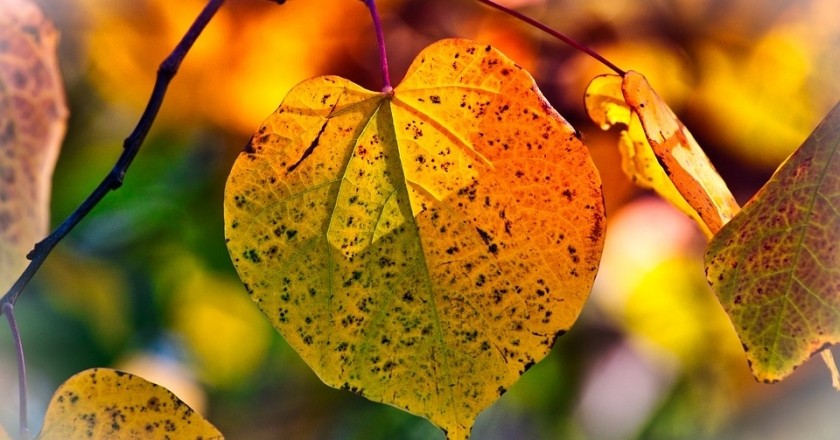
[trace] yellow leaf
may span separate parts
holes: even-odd
[[[0,292],[5,292],[26,264],[25,256],[35,243],[46,235],[49,219],[49,204],[52,174],[66,126],[67,111],[65,105],[62,83],[55,54],[57,32],[34,3],[27,0],[0,0]]]
[[[526,71],[492,47],[466,40],[453,39],[437,42],[418,55],[401,84],[391,94],[371,92],[338,77],[321,77],[302,83],[288,94],[279,109],[264,122],[233,166],[225,192],[225,221],[229,252],[246,288],[272,323],[324,382],[420,414],[444,429],[452,440],[466,438],[477,414],[491,404],[532,365],[546,356],[555,338],[573,325],[590,291],[603,245],[604,211],[599,176],[575,131],[545,100]]]
[[[773,382],[783,379],[812,355],[830,345],[840,342],[840,105],[838,103],[797,151],[784,162],[765,185],[745,206],[742,212],[724,227],[709,244],[705,259],[707,278],[733,322],[747,353],[753,373],[760,381]]]
[[[652,88],[641,74],[629,70],[623,77],[615,75],[603,75],[595,78],[587,89],[585,102],[590,118],[604,129],[619,123],[629,127],[622,134],[619,147],[623,158],[623,169],[637,185],[652,189],[694,219],[708,239],[738,212],[739,208],[731,193],[691,134]]]
[[[58,388],[48,406],[43,428],[37,440],[120,439],[197,439],[207,440],[224,438],[215,427],[166,389],[133,375],[115,370],[99,368],[86,370],[73,376]]]

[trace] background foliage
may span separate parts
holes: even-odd
[[[174,80],[160,119],[121,189],[108,197],[52,255],[17,309],[28,356],[34,418],[39,417],[55,387],[77,371],[97,365],[123,368],[165,385],[208,417],[228,438],[367,439],[442,437],[430,424],[401,412],[322,385],[252,304],[232,269],[223,240],[221,208],[223,184],[234,158],[256,128],[295,83],[321,73],[339,74],[373,90],[379,88],[375,45],[366,10],[360,2],[347,0],[292,1],[282,7],[259,0],[230,0],[208,28]],[[581,101],[586,83],[604,67],[535,31],[467,0],[381,1],[395,81],[422,47],[442,37],[459,36],[491,42],[532,72],[550,101],[583,134],[604,178],[609,223],[604,258],[593,294],[579,321],[552,352],[477,421],[474,438],[741,438],[834,438],[840,430],[836,420],[840,403],[820,362],[810,362],[781,384],[770,386],[753,382],[736,336],[704,280],[701,262],[704,240],[691,221],[648,194],[633,189],[620,172],[614,132],[604,133],[587,122]],[[694,133],[741,203],[751,196],[787,154],[797,147],[840,96],[835,67],[840,64],[840,29],[831,0],[736,2],[709,0],[586,2],[549,0],[505,1],[592,46],[623,68],[643,72]],[[45,0],[40,2],[62,33],[60,54],[72,116],[54,180],[53,221],[58,222],[74,208],[110,168],[150,91],[156,68],[202,6],[204,1]],[[5,397],[16,394],[15,373],[9,338],[0,338],[0,389]],[[14,399],[3,399],[0,410],[3,425],[15,427]]]

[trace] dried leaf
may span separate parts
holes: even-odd
[[[783,163],[769,181],[745,206],[742,212],[726,225],[711,242],[706,254],[706,270],[708,279],[733,322],[745,348],[754,375],[762,381],[773,382],[783,379],[813,354],[840,341],[840,151],[840,103],[826,117],[800,148]]]
[[[628,128],[622,134],[619,147],[622,154],[624,171],[638,185],[652,189],[694,219],[709,239],[738,212],[739,208],[731,193],[691,134],[652,88],[641,74],[629,70],[623,77],[615,75],[602,75],[594,79],[587,88],[585,103],[591,119],[605,130],[616,124],[625,124]]]
[[[574,129],[547,104],[528,73],[492,47],[458,39],[438,41],[420,54],[392,94],[371,92],[338,77],[321,77],[299,84],[264,123],[234,165],[225,192],[225,221],[229,252],[247,289],[273,324],[324,382],[422,415],[444,429],[452,440],[466,438],[477,414],[491,404],[531,366],[545,356],[556,337],[573,325],[590,291],[603,246],[604,212],[599,176]]]
[[[57,33],[35,4],[27,0],[0,0],[0,292],[4,292],[26,264],[25,256],[35,243],[46,235],[49,219],[49,203],[52,173],[65,130],[67,113],[62,84],[55,53]]]
[[[211,440],[224,438],[215,427],[166,389],[134,375],[115,370],[99,368],[86,370],[73,376],[58,388],[48,406],[43,428],[36,440],[112,439],[117,440],[142,439],[180,439]]]

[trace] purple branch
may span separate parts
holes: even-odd
[[[8,302],[2,304],[2,313],[6,316],[11,332],[17,358],[19,387],[19,422],[20,436],[21,440],[28,440],[31,438],[28,426],[27,397],[27,381],[24,355],[22,341],[14,315],[14,305]]]
[[[539,29],[594,58],[618,74],[623,77],[627,73],[615,65],[593,50],[581,44],[569,37],[551,28],[536,20],[509,8],[496,3],[491,0],[476,0],[479,2],[491,7],[499,10]]]
[[[0,300],[0,314],[5,315],[10,326],[18,360],[20,405],[20,430],[22,439],[29,440],[30,436],[28,428],[26,370],[22,342],[13,311],[16,302],[23,290],[39,269],[53,249],[110,191],[118,189],[122,185],[125,174],[143,143],[160,109],[169,84],[175,75],[181,63],[203,30],[224,2],[224,0],[209,0],[206,5],[168,57],[159,66],[155,83],[147,105],[132,133],[125,139],[122,152],[112,170],[76,210],[49,235],[33,247],[26,257],[31,261],[8,291]]]
[[[124,141],[123,151],[112,170],[79,207],[48,236],[37,244],[27,256],[31,261],[11,288],[0,300],[3,307],[0,311],[5,310],[5,304],[15,304],[20,294],[38,270],[52,250],[110,191],[118,189],[122,184],[125,174],[143,143],[161,107],[168,85],[177,72],[182,61],[202,31],[224,2],[224,0],[210,0],[171,53],[159,66],[154,87],[146,107],[134,130]]]
[[[380,63],[383,79],[383,86],[382,91],[385,93],[389,93],[393,91],[391,83],[387,58],[384,35],[380,18],[376,7],[375,0],[363,0],[370,11],[372,18],[377,40],[378,50],[379,48]]]

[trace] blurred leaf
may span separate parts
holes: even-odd
[[[51,263],[44,266],[42,271],[49,286],[43,294],[58,308],[81,319],[91,328],[93,337],[104,347],[113,349],[128,338],[132,328],[130,320],[126,319],[129,314],[129,282],[117,266],[108,262],[91,258],[77,253],[69,253],[60,247],[51,254]]]
[[[546,355],[556,337],[572,326],[589,294],[603,245],[603,203],[598,174],[573,128],[547,104],[528,73],[492,47],[464,40],[443,40],[423,50],[393,94],[370,92],[338,77],[320,77],[297,86],[257,132],[234,165],[225,192],[225,219],[229,251],[248,291],[280,332],[325,382],[423,415],[446,430],[451,438],[466,438],[476,415],[496,400],[529,367]]]
[[[825,1],[805,1],[790,5],[789,11],[751,41],[721,46],[721,41],[710,40],[698,41],[697,62],[699,80],[696,90],[698,120],[707,122],[707,137],[727,146],[727,154],[739,156],[744,166],[763,167],[771,170],[787,157],[808,135],[824,113],[833,105],[840,86],[836,80],[835,67],[839,60],[837,24],[828,24],[830,14],[826,10],[837,6]]]
[[[709,367],[709,357],[713,355],[718,365],[731,365],[734,358],[742,362],[740,346],[729,321],[710,291],[702,275],[699,260],[686,256],[680,256],[663,261],[642,278],[627,300],[623,316],[627,330],[632,334],[643,337],[646,341],[676,356],[683,369],[694,370]],[[733,374],[730,370],[723,374]]]
[[[235,387],[242,384],[260,366],[266,355],[271,339],[271,329],[252,302],[243,294],[241,285],[233,279],[213,275],[200,267],[180,265],[177,269],[180,275],[180,284],[175,287],[176,300],[173,325],[184,338],[198,362],[198,370],[203,380],[218,387]]]
[[[25,254],[46,235],[49,222],[49,203],[52,173],[65,131],[67,114],[62,83],[56,60],[57,33],[35,3],[25,0],[0,0],[0,292],[5,292],[16,276],[26,265]]]
[[[59,387],[48,405],[43,428],[37,440],[111,439],[202,439],[207,440],[224,438],[215,427],[166,389],[131,374],[109,369],[90,369],[76,374]]]
[[[629,71],[622,77],[615,75],[602,75],[595,78],[587,89],[585,102],[590,118],[604,130],[620,122],[628,127],[622,134],[619,146],[623,159],[622,163],[625,173],[640,186],[653,189],[663,197],[694,219],[709,238],[723,226],[739,209],[731,193],[691,134],[640,73]]]
[[[367,12],[363,5],[351,1],[310,0],[286,2],[282,7],[268,2],[229,2],[221,9],[196,43],[174,80],[157,124],[182,129],[185,123],[210,122],[234,131],[251,132],[255,124],[276,108],[277,103],[288,90],[303,79],[314,76],[344,48],[345,42],[357,33],[364,32]],[[85,11],[95,26],[86,39],[91,59],[91,72],[96,89],[111,101],[141,109],[148,98],[158,65],[177,42],[206,2],[202,0],[152,0],[141,2],[118,0],[85,0]]]
[[[767,183],[747,204],[741,214],[732,219],[710,243],[705,257],[707,277],[736,327],[756,378],[772,383],[784,378],[816,352],[840,341],[840,153],[840,103],[833,109],[800,148],[785,161]]]

